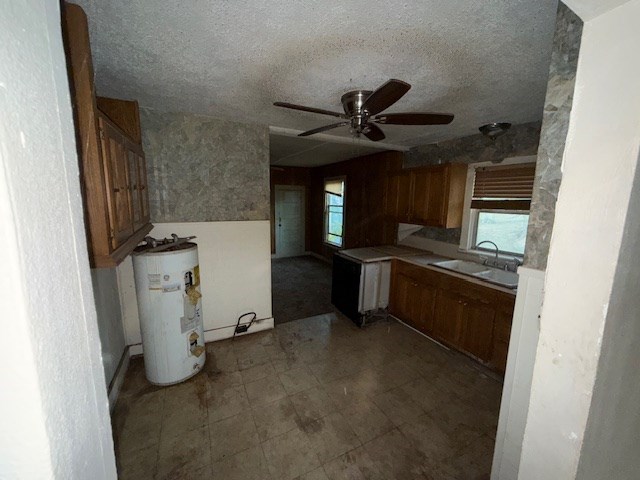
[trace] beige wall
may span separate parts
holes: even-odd
[[[637,432],[640,428],[638,417],[628,413],[637,410],[638,394],[636,370],[627,340],[622,336],[628,323],[623,317],[638,309],[637,294],[626,294],[615,280],[631,273],[620,268],[632,259],[620,257],[621,252],[635,252],[637,243],[626,236],[635,228],[628,216],[636,213],[630,206],[636,173],[640,143],[640,57],[636,51],[640,40],[640,0],[632,0],[585,23],[576,81],[576,89],[563,165],[563,178],[559,194],[548,264],[538,346],[519,479],[628,478],[626,471],[637,473]],[[588,474],[582,469],[578,476],[578,465],[593,466],[599,462],[607,464]],[[597,436],[584,436],[588,424],[603,428]],[[598,388],[610,387],[608,403],[598,396]],[[629,375],[635,382],[625,386],[615,377]],[[614,362],[606,367],[607,357]],[[614,437],[617,443],[613,444],[607,439]],[[619,346],[619,354],[610,355]]]

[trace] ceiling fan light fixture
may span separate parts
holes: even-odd
[[[363,134],[369,141],[379,141],[385,139],[385,134],[377,124],[406,125],[445,125],[451,123],[454,117],[452,114],[447,114],[420,112],[379,114],[395,103],[409,91],[411,85],[406,82],[393,78],[374,90],[355,90],[347,92],[340,98],[345,114],[332,111],[284,102],[274,102],[275,106],[296,110],[338,117],[347,120],[302,132],[297,136],[307,136],[344,126],[349,125],[351,134],[358,139]]]
[[[511,123],[503,122],[496,122],[483,125],[479,127],[479,131],[484,135],[493,140],[507,132],[511,126]]]

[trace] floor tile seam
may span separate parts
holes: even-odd
[[[286,431],[273,436],[267,438],[263,440],[260,437],[260,432],[259,432],[256,423],[256,431],[258,434],[258,440],[262,443],[266,442],[278,437],[289,433],[297,428],[301,431],[306,434],[302,428],[303,422],[302,418],[300,417],[295,409],[296,408],[292,404],[295,415],[297,419],[293,419],[295,426]]]
[[[321,420],[334,413],[341,413],[336,410],[327,413],[318,417],[311,419],[307,422],[300,414],[297,410],[294,404],[294,410],[295,408],[298,415],[302,424],[313,423],[317,421]]]
[[[447,460],[452,459],[460,456],[460,451],[469,447],[473,443],[478,441],[482,437],[486,434],[478,432],[474,432],[474,437],[469,440],[460,444],[461,445],[456,445],[456,451],[449,456],[443,458],[443,461]],[[447,435],[445,431],[445,435]]]
[[[259,444],[257,445],[251,445],[247,447],[233,453],[217,460],[216,461],[213,457],[213,451],[212,454],[212,467],[214,463],[219,463],[227,459],[240,454],[245,453],[249,450],[258,446],[259,446]]]
[[[267,471],[269,478],[269,479],[262,479],[263,480],[267,480],[271,479],[272,480],[278,480],[273,478],[273,476],[269,467],[269,462],[268,462],[266,453],[264,447],[262,443],[259,438],[260,443],[259,444],[259,445]]]
[[[259,438],[261,444],[271,441],[277,438],[288,434],[296,429],[303,433],[306,439],[310,442],[309,436],[305,430],[302,426],[303,422],[297,413],[294,407],[294,411],[298,421],[294,421],[294,426],[286,431],[273,436],[267,438],[263,440]]]
[[[160,459],[160,452],[161,444],[163,437],[162,438],[163,426],[164,422],[162,421],[164,418],[164,412],[166,397],[166,393],[165,391],[162,397],[162,413],[159,432],[158,435],[157,451],[156,458],[155,470],[154,479],[157,474],[159,469]]]
[[[364,442],[356,432],[356,434],[361,442],[363,446],[385,435],[391,431],[399,428],[394,424],[388,418],[386,419],[390,422],[391,428],[384,430],[373,437],[365,441]]]

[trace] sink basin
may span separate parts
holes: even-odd
[[[431,265],[477,278],[501,286],[512,289],[517,288],[518,282],[518,274],[489,267],[468,261],[458,260],[449,260],[434,263]]]
[[[510,288],[517,288],[518,284],[518,274],[513,272],[500,270],[496,269],[490,269],[490,270],[479,272],[473,275],[479,278],[481,278],[490,282],[496,284]]]
[[[438,267],[457,272],[466,274],[471,275],[482,272],[485,272],[489,270],[489,268],[483,265],[468,261],[456,260],[450,260],[446,261],[436,262],[432,264]]]

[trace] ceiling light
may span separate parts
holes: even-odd
[[[502,135],[511,127],[511,123],[501,122],[503,123],[490,123],[479,127],[479,131],[484,135],[488,137],[493,140]]]

